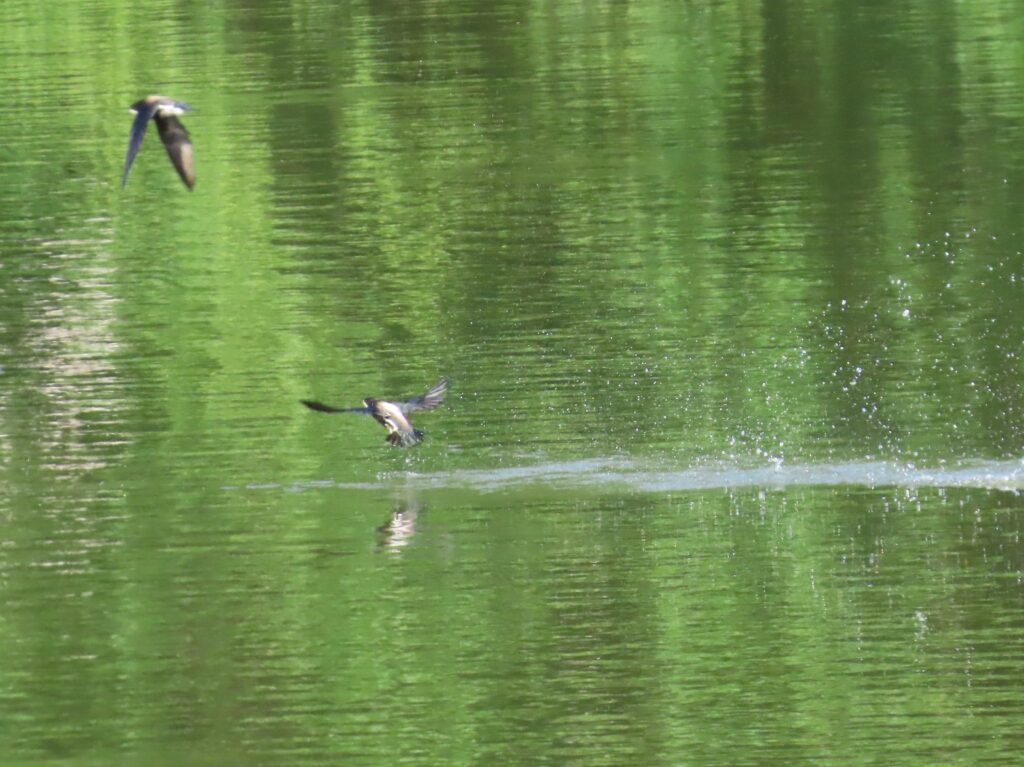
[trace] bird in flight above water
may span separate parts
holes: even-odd
[[[446,377],[440,379],[432,388],[422,395],[401,401],[390,401],[374,398],[365,398],[361,408],[337,408],[314,401],[306,400],[300,401],[307,407],[318,412],[335,413],[358,413],[372,415],[388,432],[386,440],[394,446],[408,447],[418,444],[423,438],[423,432],[413,427],[408,417],[409,412],[432,409],[443,403],[450,380]]]
[[[129,171],[141,145],[150,120],[154,120],[171,161],[186,186],[191,190],[194,186],[195,180],[192,145],[187,131],[177,117],[192,108],[188,104],[158,95],[150,95],[132,105],[129,109],[136,116],[131,127],[129,144],[125,161],[122,179],[122,188],[126,185]]]

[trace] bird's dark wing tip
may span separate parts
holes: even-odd
[[[337,409],[325,404],[316,401],[306,400],[300,400],[301,404],[314,411],[331,413],[336,411]]]

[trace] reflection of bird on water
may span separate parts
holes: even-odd
[[[425,394],[405,400],[397,401],[369,398],[363,400],[364,408],[339,408],[308,400],[302,400],[302,404],[315,411],[330,413],[358,413],[371,415],[388,430],[386,440],[394,446],[408,447],[418,444],[423,438],[423,432],[414,428],[407,415],[414,411],[432,409],[443,403],[449,382],[448,378],[442,378]]]
[[[133,162],[140,148],[150,120],[154,120],[171,161],[186,186],[191,190],[195,182],[192,146],[188,132],[177,117],[190,109],[188,104],[164,96],[151,95],[134,103],[129,109],[136,116],[131,128],[129,143],[122,176],[122,188],[126,185],[129,172]]]
[[[422,507],[414,500],[403,502],[399,502],[388,521],[377,529],[379,536],[379,545],[393,550],[401,549],[410,543],[417,530],[417,518]]]

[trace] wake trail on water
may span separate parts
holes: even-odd
[[[297,483],[288,488],[297,491],[326,487],[374,490],[392,489],[397,485],[417,489],[441,488],[464,489],[484,492],[533,486],[551,486],[559,488],[620,489],[656,493],[721,489],[835,486],[930,488],[970,487],[1018,492],[1024,489],[1024,460],[982,461],[927,467],[897,462],[879,461],[811,464],[786,464],[781,462],[754,467],[730,466],[722,463],[675,469],[626,458],[595,458],[575,461],[541,462],[522,466],[418,473],[411,471],[381,473],[373,481],[347,482],[326,480]]]

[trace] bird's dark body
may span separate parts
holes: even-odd
[[[406,447],[415,445],[422,441],[424,433],[412,426],[408,413],[419,410],[429,410],[441,404],[444,400],[449,382],[447,378],[443,378],[425,394],[405,400],[391,401],[369,397],[364,399],[362,408],[338,408],[315,401],[307,400],[300,401],[307,407],[318,412],[335,413],[358,413],[370,415],[388,431],[386,441],[395,446]]]
[[[158,131],[172,164],[187,187],[191,190],[195,183],[192,145],[188,132],[177,116],[191,109],[187,104],[166,97],[153,95],[134,103],[130,109],[136,116],[132,124],[122,178],[122,188],[126,185],[130,169],[140,148],[150,120],[156,122]]]

